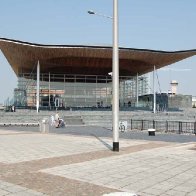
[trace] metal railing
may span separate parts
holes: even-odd
[[[169,133],[175,133],[182,134],[182,133],[195,134],[196,136],[196,122],[190,121],[175,121],[151,120],[139,120],[131,119],[130,122],[130,126],[131,130],[147,130],[151,128],[157,129],[156,130],[156,131]]]

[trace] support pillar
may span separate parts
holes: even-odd
[[[37,67],[37,93],[36,102],[36,106],[37,114],[39,111],[39,107],[40,103],[39,99],[40,101],[40,64],[38,60]]]
[[[156,87],[155,74],[156,68],[154,65],[153,78],[153,113],[156,113]]]
[[[50,82],[50,71],[49,74],[49,87],[48,92],[49,100],[48,98],[49,103],[49,105],[48,103],[50,110],[51,108],[50,95],[50,91],[51,87]]]
[[[138,107],[139,103],[138,105],[139,101],[138,102],[139,99],[139,92],[138,87],[139,89],[138,80],[138,74],[137,72],[136,81],[136,107]]]
[[[97,95],[98,91],[97,80],[97,75],[96,78],[96,85],[95,96],[95,100],[96,104],[95,104],[97,107]]]

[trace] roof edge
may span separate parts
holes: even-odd
[[[0,42],[2,41],[25,45],[36,47],[59,48],[86,48],[103,49],[112,49],[112,47],[110,46],[105,46],[87,45],[57,45],[45,44],[41,44],[29,42],[12,39],[6,38],[0,38]],[[123,47],[119,47],[119,49],[124,50],[132,50],[144,52],[167,53],[178,53],[195,52],[196,54],[196,49],[183,50],[175,51],[167,51],[159,50],[145,49],[131,48]]]

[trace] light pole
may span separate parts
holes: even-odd
[[[112,66],[112,99],[113,101],[112,108],[113,128],[113,151],[119,151],[119,56],[118,37],[118,0],[113,0],[113,17],[108,16],[101,14],[96,13],[93,11],[88,11],[89,14],[94,14],[108,18],[113,19],[113,47]]]
[[[112,67],[113,77],[112,82],[113,80],[113,103],[112,107],[113,119],[113,151],[119,151],[119,57],[118,38],[118,0],[113,0],[113,63]]]

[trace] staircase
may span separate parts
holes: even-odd
[[[111,128],[112,126],[112,112],[110,111],[59,111],[59,116],[65,121],[66,125],[76,125],[97,126]],[[196,111],[196,110],[192,110],[187,112],[169,113],[161,113],[153,114],[152,112],[138,111],[122,111],[119,113],[119,117],[120,121],[127,121],[129,126],[130,125],[130,121],[131,119],[146,120],[181,120],[188,120],[195,121]],[[19,109],[15,111],[17,112],[6,112],[0,111],[0,125],[4,126],[3,125],[3,123],[7,123],[8,124],[13,123],[17,124],[18,123],[33,123],[39,123],[42,119],[46,118],[50,119],[51,115],[55,116],[55,111],[41,111],[37,114],[35,110],[19,110]]]

